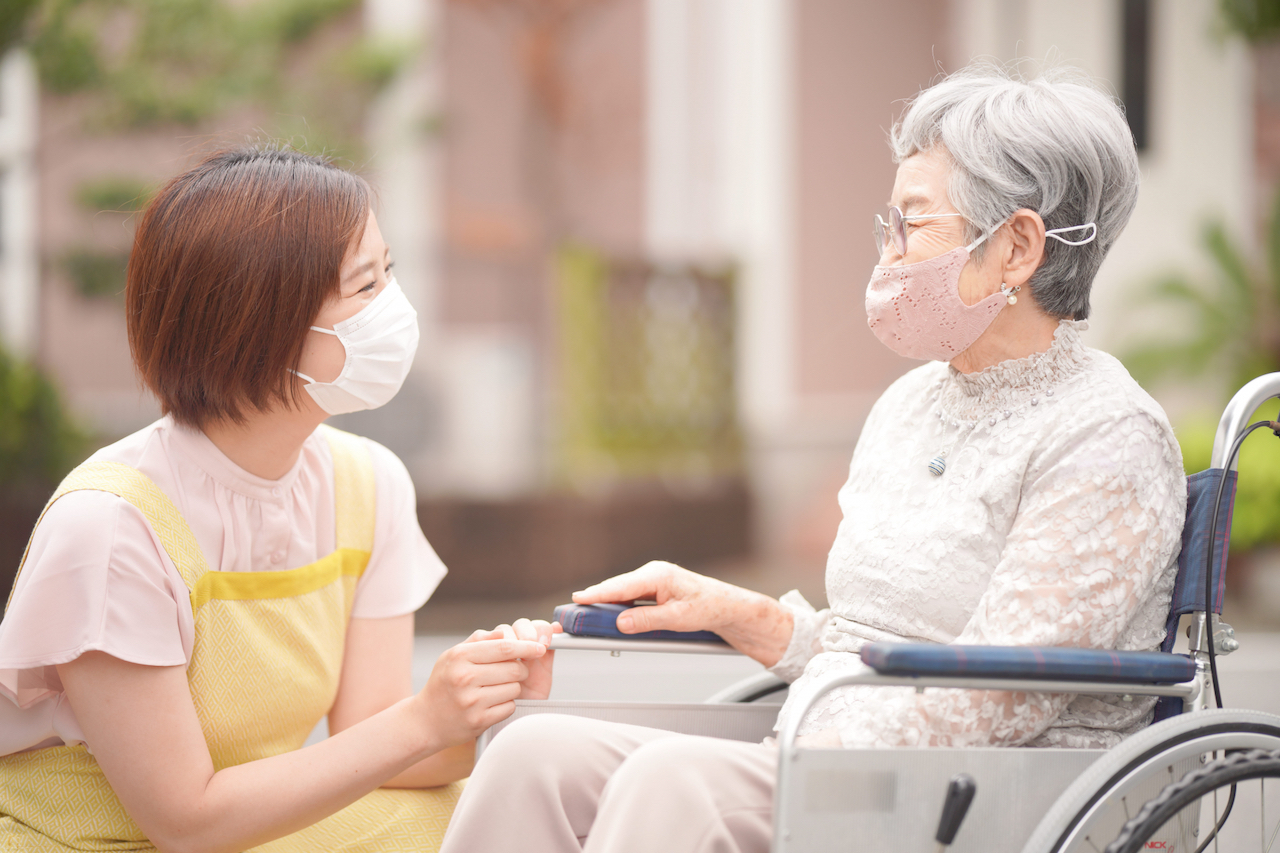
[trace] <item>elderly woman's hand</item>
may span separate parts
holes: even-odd
[[[589,604],[653,600],[657,605],[632,608],[619,614],[617,624],[620,631],[627,634],[658,630],[685,631],[709,630],[717,633],[738,650],[769,667],[778,662],[787,648],[792,629],[792,615],[774,599],[688,570],[668,562],[653,561],[638,569],[612,578],[573,594],[574,603]]]

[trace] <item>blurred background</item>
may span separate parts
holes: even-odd
[[[835,497],[870,403],[912,364],[884,349],[867,330],[862,296],[875,258],[869,227],[893,185],[885,134],[912,94],[975,57],[1079,66],[1124,103],[1142,158],[1144,186],[1134,218],[1097,278],[1088,343],[1119,355],[1171,413],[1190,471],[1206,467],[1218,411],[1245,378],[1280,366],[1280,0],[900,0],[890,3],[855,0],[0,0],[0,586],[6,592],[33,523],[56,481],[86,454],[159,416],[129,364],[121,293],[134,219],[157,185],[220,146],[272,140],[328,155],[372,180],[401,285],[419,313],[423,342],[405,388],[387,408],[333,421],[385,443],[406,462],[418,488],[421,526],[452,571],[419,617],[420,633],[454,633],[524,615],[545,616],[574,589],[652,559],[666,559],[777,595],[796,586],[818,605],[826,554],[840,519]],[[1247,627],[1280,627],[1280,452],[1260,432],[1244,449],[1228,618]]]

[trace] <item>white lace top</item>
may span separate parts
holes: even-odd
[[[794,590],[781,599],[796,618],[790,646],[773,670],[794,685],[779,723],[811,682],[832,672],[866,669],[856,655],[864,643],[885,640],[967,644],[1064,646],[1150,650],[1160,645],[1173,583],[1187,496],[1180,451],[1164,413],[1112,356],[1082,346],[1077,322],[1063,320],[1048,351],[965,376],[944,363],[930,363],[903,376],[877,402],[865,423],[839,500],[844,515],[828,560],[826,580],[830,609],[817,612]],[[801,727],[801,735],[835,728],[847,747],[1012,745],[1109,747],[1148,722],[1155,699],[932,689],[851,687],[830,694],[816,705]],[[929,460],[945,452],[945,473],[935,477],[928,469]]]

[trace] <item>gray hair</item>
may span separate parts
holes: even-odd
[[[1029,281],[1030,292],[1043,309],[1056,317],[1088,318],[1090,289],[1098,268],[1129,219],[1138,198],[1139,168],[1134,142],[1120,106],[1078,71],[1059,67],[1028,80],[1012,70],[981,62],[951,75],[918,95],[889,136],[895,164],[940,145],[951,161],[948,200],[968,221],[968,240],[1000,226],[1016,210],[1025,208],[1038,212],[1047,230],[1096,223],[1098,233],[1093,243],[1072,247],[1053,239],[1046,240],[1044,259]],[[1068,231],[1061,236],[1074,241],[1089,235],[1087,231]],[[983,243],[973,253],[979,262],[988,243]]]

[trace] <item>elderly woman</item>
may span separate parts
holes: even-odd
[[[874,406],[863,428],[840,499],[843,516],[826,570],[830,610],[817,612],[794,590],[778,601],[666,564],[650,564],[574,595],[578,603],[656,599],[657,606],[629,610],[618,618],[622,631],[709,629],[799,687],[837,670],[857,670],[861,645],[879,640],[1154,649],[1161,642],[1184,512],[1185,484],[1178,447],[1164,413],[1114,358],[1081,344],[1092,280],[1137,201],[1138,165],[1131,134],[1112,99],[1061,71],[1027,82],[981,66],[952,76],[917,97],[890,138],[898,168],[887,217],[874,218],[880,262],[871,276],[866,302],[870,326],[880,340],[901,355],[931,361],[899,379]],[[767,850],[777,752],[773,748],[544,715],[520,721],[504,732],[479,764],[458,807],[443,850],[612,851]],[[1001,745],[1107,747],[1150,722],[1152,699],[986,691],[927,691],[860,687],[829,694],[804,719],[800,734],[812,745],[856,747]]]

